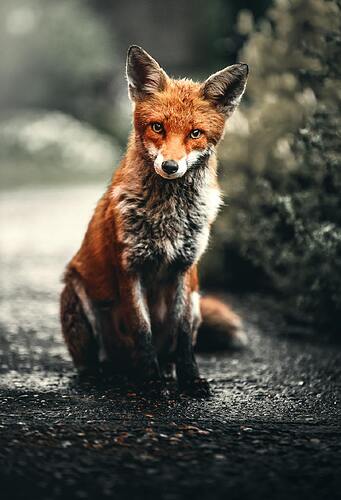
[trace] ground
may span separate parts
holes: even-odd
[[[58,319],[58,297],[63,266],[79,243],[87,220],[100,190],[91,186],[79,188],[12,191],[1,196],[1,234],[0,383],[0,481],[2,498],[63,499],[69,498],[174,499],[200,498],[205,499],[335,499],[341,497],[341,426],[341,411],[339,401],[341,354],[339,347],[317,340],[287,335],[277,316],[269,312],[265,299],[253,296],[231,297],[234,307],[243,315],[250,346],[241,352],[198,355],[202,374],[211,381],[212,397],[205,401],[178,396],[173,385],[169,401],[150,401],[133,392],[117,388],[110,384],[96,384],[80,381],[75,374],[61,337]]]

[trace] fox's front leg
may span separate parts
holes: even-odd
[[[160,370],[155,350],[152,341],[152,334],[150,317],[146,299],[139,274],[121,273],[119,277],[120,300],[121,308],[121,320],[124,326],[125,334],[130,336],[133,341],[134,346],[132,356],[137,381],[143,383],[151,381],[161,381]]]
[[[184,278],[180,277],[178,283],[176,295],[175,311],[178,317],[177,322],[176,370],[178,382],[180,390],[188,393],[194,396],[204,397],[209,395],[209,385],[205,379],[200,378],[198,366],[194,355],[193,344],[193,336],[195,335],[197,327],[193,309],[193,305],[191,297],[191,291],[187,289]]]

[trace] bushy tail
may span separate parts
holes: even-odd
[[[202,352],[233,349],[240,349],[246,346],[247,342],[247,337],[243,329],[243,325],[240,317],[227,305],[215,298],[210,296],[206,296],[200,298],[200,305],[202,320],[198,333],[196,348],[197,351]]]

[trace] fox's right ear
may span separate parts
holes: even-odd
[[[211,102],[228,117],[230,116],[238,105],[242,97],[246,87],[248,72],[248,65],[243,63],[239,63],[228,67],[212,75],[206,80],[202,86],[202,91],[203,97]]]
[[[139,46],[133,45],[128,49],[126,68],[126,74],[128,82],[129,95],[132,101],[136,101],[154,93],[163,90],[166,85],[167,75],[153,58]]]

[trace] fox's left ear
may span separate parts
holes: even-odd
[[[145,98],[148,95],[150,95],[165,88],[167,79],[167,75],[155,60],[144,50],[138,46],[134,45],[129,48],[127,56],[126,71],[130,98],[134,101]]]
[[[202,93],[204,98],[211,101],[214,105],[228,116],[230,116],[239,103],[245,90],[249,70],[247,64],[239,63],[230,66],[210,76],[202,85]]]

